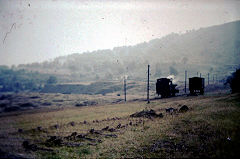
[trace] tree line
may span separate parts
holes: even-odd
[[[6,66],[0,66],[0,92],[8,92],[29,91],[39,91],[47,84],[53,84],[57,83],[57,79],[55,76],[47,74],[43,74],[38,72],[28,71],[23,69],[17,70],[13,68],[10,68]]]

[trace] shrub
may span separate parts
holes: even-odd
[[[234,93],[240,92],[240,69],[237,69],[236,72],[232,73],[232,75],[228,77],[226,84],[229,83],[233,94]]]

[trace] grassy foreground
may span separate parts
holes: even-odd
[[[226,94],[214,95],[192,97],[179,97],[155,100],[148,104],[145,102],[133,102],[100,106],[78,107],[70,107],[45,111],[41,110],[33,110],[29,112],[16,114],[13,116],[4,116],[0,117],[0,149],[11,154],[15,154],[22,157],[31,158],[106,158],[138,157],[142,158],[159,157],[167,158],[206,157],[236,157],[240,156],[240,137],[239,133],[240,129],[240,97],[237,93],[232,95]],[[131,118],[130,115],[145,109],[152,109],[159,113],[163,113],[163,118]],[[178,109],[183,105],[186,105],[191,109],[184,113],[177,112],[171,115],[165,112],[165,109],[171,107]],[[23,141],[28,141],[30,146],[22,146]]]

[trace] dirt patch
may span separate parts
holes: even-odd
[[[51,100],[54,102],[64,102],[64,100],[60,100],[62,99],[58,100]]]
[[[102,128],[103,131],[107,131],[109,128],[109,126],[104,127],[106,128]]]
[[[6,103],[0,103],[0,108],[4,108],[8,106],[10,104]]]
[[[59,129],[60,127],[60,125],[56,124],[52,126],[52,128]]]
[[[84,102],[77,103],[74,105],[78,107],[85,106],[97,105],[98,103],[95,101],[82,101]]]
[[[61,137],[57,136],[51,136],[50,138],[45,141],[45,145],[49,147],[56,146],[62,146],[63,145],[63,141]]]
[[[40,105],[45,106],[49,106],[53,104],[49,102],[45,102]]]
[[[69,123],[71,126],[75,126],[76,125],[74,121],[73,121]]]
[[[119,137],[115,134],[106,134],[102,133],[102,130],[94,130],[93,128],[91,129],[90,129],[88,133],[84,134],[79,134],[76,132],[71,133],[69,136],[62,137],[60,136],[50,136],[49,139],[45,140],[45,141],[43,144],[48,147],[62,147],[60,146],[76,147],[86,145],[91,145],[95,146],[99,143],[103,143],[101,138],[107,137],[106,138],[112,137],[110,138],[115,138]],[[28,142],[26,145],[24,146],[26,147],[30,150],[34,151],[37,149],[35,145],[29,147],[29,146]]]
[[[32,103],[26,102],[28,103],[22,103],[18,105],[21,107],[37,107]]]
[[[23,155],[11,154],[7,152],[5,152],[0,149],[0,158],[7,159],[26,159],[26,157],[22,156]]]
[[[32,96],[29,98],[34,99],[41,98],[38,96]]]
[[[179,109],[179,112],[183,113],[188,111],[189,110],[188,106],[184,105]]]
[[[0,98],[0,100],[10,99],[12,96],[13,95],[1,95]]]
[[[185,153],[183,152],[187,152],[189,148],[188,147],[183,141],[177,142],[176,142],[173,140],[160,140],[156,141],[150,148],[150,151],[153,152],[159,152],[171,154],[178,152]]]
[[[27,140],[23,141],[23,145],[22,143],[23,148],[27,151],[35,151],[39,150],[44,151],[52,151],[54,150],[50,149],[39,147],[35,144],[30,144],[29,141],[25,141]]]
[[[141,117],[152,118],[152,117],[156,118],[157,117],[162,118],[163,116],[163,114],[162,113],[158,114],[153,110],[152,109],[150,110],[145,110],[138,112],[137,112],[129,116],[132,117]]]
[[[166,110],[166,113],[173,114],[171,113],[176,113],[178,110],[171,107],[164,110]]]
[[[3,110],[6,112],[11,112],[20,110],[21,108],[17,106],[10,106],[12,107],[7,107]]]

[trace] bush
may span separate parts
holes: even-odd
[[[226,84],[229,83],[232,91],[232,93],[239,93],[240,91],[240,69],[237,69],[236,72],[232,73],[232,75],[228,77]]]

